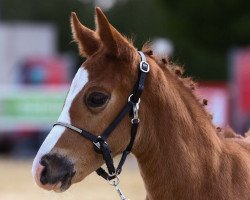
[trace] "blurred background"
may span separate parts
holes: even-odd
[[[195,78],[199,83],[199,91],[201,96],[209,100],[208,108],[214,115],[214,123],[218,126],[223,127],[229,125],[239,133],[244,134],[250,126],[250,0],[223,0],[217,1],[205,0],[201,1],[195,0],[177,0],[173,1],[167,0],[41,0],[0,0],[0,181],[0,200],[19,199],[91,199],[107,198],[103,194],[107,194],[108,199],[118,199],[114,191],[93,174],[83,183],[73,187],[70,191],[60,195],[39,190],[33,183],[30,171],[32,159],[53,124],[57,119],[61,110],[69,85],[76,71],[84,60],[78,56],[77,47],[72,41],[69,20],[71,11],[76,12],[83,23],[90,28],[94,28],[94,7],[99,6],[104,10],[110,21],[120,32],[134,39],[136,47],[141,48],[144,42],[151,40],[154,50],[160,54],[165,53],[175,62],[184,66],[187,74]],[[124,186],[130,199],[144,199],[144,191],[142,182],[134,159],[130,158],[124,177]],[[95,193],[96,186],[103,191]]]

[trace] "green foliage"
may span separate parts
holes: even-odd
[[[165,35],[163,28],[164,14],[164,10],[156,4],[155,4],[153,0],[129,0],[127,1],[121,1],[116,4],[107,14],[111,22],[119,31],[135,40],[135,44],[139,49],[146,42],[156,37],[164,37]]]
[[[182,62],[186,64],[189,71],[194,74],[203,79],[226,79],[227,75],[227,55],[230,48],[237,46],[244,46],[250,44],[250,14],[249,10],[250,6],[250,1],[246,0],[221,0],[217,1],[209,0],[204,0],[200,1],[196,0],[188,0],[190,1],[178,0],[173,1],[167,0],[158,0],[164,8],[165,12],[164,28],[166,26],[164,33],[173,40],[176,48],[176,55]]]
[[[166,37],[173,41],[175,50],[174,55],[174,61],[184,65],[187,73],[195,77],[199,80],[223,80],[227,79],[228,72],[227,68],[228,64],[228,53],[231,48],[241,46],[245,46],[250,44],[250,14],[249,10],[250,6],[250,1],[244,0],[222,0],[218,1],[206,0],[201,1],[195,0],[177,0],[173,1],[169,0],[130,0],[126,1],[118,1],[117,5],[107,13],[111,21],[119,30],[127,35],[136,34],[135,46],[140,47],[146,41],[155,37]]]

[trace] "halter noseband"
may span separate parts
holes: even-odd
[[[135,83],[132,94],[128,97],[128,101],[126,105],[122,109],[116,117],[104,131],[101,135],[97,136],[83,129],[78,128],[70,124],[62,122],[56,122],[53,126],[59,125],[75,131],[88,140],[89,140],[94,144],[94,148],[96,152],[102,154],[104,160],[106,164],[108,171],[108,173],[101,167],[96,170],[97,174],[105,179],[110,181],[115,178],[120,174],[122,170],[122,166],[123,166],[127,157],[130,153],[132,149],[135,139],[139,123],[139,119],[138,114],[141,94],[144,88],[144,84],[146,76],[150,69],[149,65],[146,61],[146,58],[143,52],[139,51],[138,50],[139,55],[140,53],[141,61],[139,65],[139,70],[137,82]],[[110,136],[112,132],[126,115],[128,112],[131,119],[131,136],[130,141],[126,148],[123,152],[119,163],[117,168],[115,170],[113,159],[111,155],[111,151],[107,142],[108,137]],[[116,186],[119,184],[115,185]]]

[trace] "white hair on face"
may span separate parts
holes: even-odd
[[[70,89],[66,98],[64,106],[62,111],[59,117],[58,121],[71,124],[71,122],[69,114],[69,110],[74,99],[88,81],[88,73],[86,69],[83,68],[85,67],[80,67],[75,76],[72,82]],[[65,130],[65,127],[59,126],[54,126],[44,141],[39,150],[33,162],[32,171],[33,178],[35,175],[35,173],[38,165],[42,156],[50,152],[57,142]]]

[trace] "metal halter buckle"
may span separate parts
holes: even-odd
[[[94,145],[99,149],[100,149],[100,142],[99,141],[97,142],[93,142]]]
[[[148,73],[150,69],[149,64],[145,61],[141,61],[140,64],[140,70],[143,72]]]
[[[106,144],[108,143],[104,140],[103,140],[101,136],[96,137],[98,138],[97,141],[93,141],[93,143],[100,151],[101,146],[100,141],[102,141]]]

